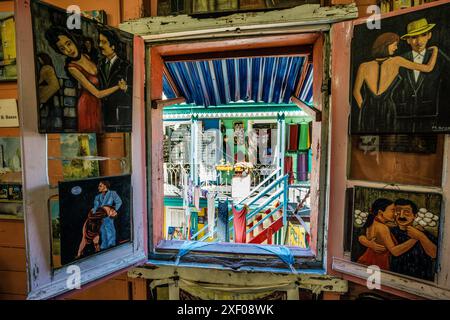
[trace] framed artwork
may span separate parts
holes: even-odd
[[[92,10],[90,11],[82,11],[83,16],[90,19],[102,24],[107,24],[107,16],[106,11],[102,10]]]
[[[21,172],[21,154],[20,137],[0,137],[0,174],[10,173],[17,172]]]
[[[355,187],[354,191],[352,215],[353,219],[353,232],[351,250],[351,257],[352,261],[369,266],[375,265],[382,269],[400,274],[430,281],[434,281],[437,263],[439,231],[440,225],[442,196],[439,194],[398,191],[359,187]]]
[[[59,200],[58,196],[53,196],[55,197],[50,198],[48,205],[49,205],[49,209],[51,217],[51,222],[52,244],[52,264],[54,268],[61,267],[61,237],[60,219]]]
[[[82,133],[117,132],[130,132],[132,116],[133,56],[133,35],[108,27],[93,20],[82,16],[80,29],[68,29],[67,25],[68,17],[65,11],[38,1],[32,1],[31,8],[34,36],[34,40],[38,104],[39,108],[39,133],[63,133],[78,132]]]
[[[98,160],[91,160],[88,158],[97,156],[97,151],[96,134],[61,134],[60,141],[61,139],[61,155],[64,160],[62,161],[63,167],[63,175],[65,180],[86,178],[99,176],[99,164]]]
[[[351,83],[350,87],[351,107],[351,134],[399,134],[422,133],[450,133],[450,103],[448,97],[450,90],[450,35],[448,31],[450,27],[450,4],[445,4],[440,6],[382,19],[380,29],[369,29],[366,24],[355,25],[351,48]]]
[[[131,175],[122,176],[106,177],[66,182],[59,182],[59,208],[60,230],[60,242],[61,264],[65,265],[79,259],[84,258],[127,242],[131,240]]]
[[[13,12],[0,12],[0,82],[5,81],[13,81],[17,80],[16,50],[15,27],[15,20]]]

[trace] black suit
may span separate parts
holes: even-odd
[[[127,91],[119,90],[112,94],[102,99],[102,108],[105,131],[108,132],[127,132],[131,131],[132,115],[132,89],[133,73],[132,66],[126,61],[118,57],[111,66],[108,75],[106,63],[109,61],[106,59],[102,59],[100,63],[100,80],[101,88],[105,89],[116,86],[122,78],[125,80],[128,86]]]
[[[401,133],[422,132],[428,132],[435,131],[434,127],[438,126],[443,114],[447,114],[448,102],[444,95],[449,86],[448,75],[448,61],[439,53],[434,69],[430,73],[421,72],[416,82],[415,77],[414,70],[403,68],[399,71],[402,81],[394,97],[397,110],[397,132]],[[424,54],[423,64],[427,64],[432,56],[432,50],[428,49]],[[410,50],[402,57],[414,62],[413,54]],[[450,128],[450,121],[447,121]]]

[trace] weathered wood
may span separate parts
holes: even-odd
[[[0,271],[17,271],[26,272],[26,265],[25,248],[14,248],[0,247]]]
[[[162,99],[152,100],[151,104],[153,109],[161,109],[167,106],[175,105],[176,104],[180,104],[186,102],[186,99],[183,97],[179,97],[177,98],[168,99],[164,100]]]
[[[165,57],[164,59],[166,62],[179,61],[188,61],[211,60],[216,59],[239,58],[269,57],[286,56],[301,56],[308,57],[312,52],[312,46],[308,45],[303,46],[289,46],[277,47],[262,49],[248,49],[236,50],[221,52],[223,51],[194,54],[178,55]]]
[[[150,108],[147,114],[147,164],[148,162],[147,170],[148,184],[149,186],[147,195],[149,200],[149,212],[150,222],[149,226],[150,234],[150,240],[149,247],[153,248],[163,237],[164,207],[164,179],[163,156],[163,133],[162,108],[156,109]],[[146,66],[148,83],[151,83],[146,87],[148,100],[161,100],[163,92],[162,84],[163,68],[164,64],[162,58],[154,48],[146,48]]]
[[[291,273],[260,272],[220,270],[211,268],[188,268],[172,266],[160,266],[156,267],[152,267],[140,267],[129,271],[128,276],[134,278],[142,278],[154,280],[175,279],[184,279],[190,281],[201,282],[205,282],[205,274],[208,274],[207,283],[212,284],[225,284],[231,286],[260,286],[265,284],[288,283],[297,284],[299,288],[310,290],[316,293],[327,292],[345,293],[348,289],[348,282],[339,278],[321,274],[308,274],[304,273],[295,275]]]
[[[26,295],[24,294],[6,294],[0,293],[0,300],[26,300]]]
[[[329,187],[328,225],[327,232],[323,235],[327,240],[327,271],[332,273],[332,260],[333,256],[342,257],[344,253],[343,251],[344,236],[345,196],[347,172],[348,129],[349,107],[349,98],[348,94],[339,94],[339,92],[349,92],[350,74],[350,45],[352,37],[352,22],[341,22],[343,23],[334,24],[331,31],[331,43],[333,43],[333,48],[331,56],[331,91],[336,93],[331,95],[331,105],[333,110],[331,113],[331,132],[329,133],[330,139],[330,156],[328,164],[330,173],[329,180]]]
[[[329,120],[328,116],[329,112],[328,92],[323,92],[322,88],[324,82],[328,82],[329,72],[328,67],[329,54],[325,37],[323,33],[314,44],[313,53],[313,91],[314,109],[321,111],[321,122],[313,121],[312,126],[311,148],[312,160],[310,178],[310,203],[310,227],[310,247],[312,252],[326,262],[323,250],[326,242],[324,239],[325,233],[324,229],[326,225],[327,203],[327,194],[328,190],[327,186],[328,176],[328,154],[329,146],[328,142],[329,132]]]
[[[438,287],[433,283],[392,273],[382,270],[381,271],[381,286],[391,287],[399,290],[430,299],[443,299],[447,300],[450,299],[450,290],[443,289]],[[366,280],[369,275],[367,271],[367,266],[366,266],[338,258],[334,258],[332,266],[333,270],[346,274],[347,274]]]
[[[0,246],[4,247],[23,248],[25,247],[25,237],[24,233],[25,233],[23,220],[1,220],[0,227]]]
[[[321,111],[313,107],[309,106],[295,96],[291,96],[291,101],[295,104],[311,117],[315,122],[319,122],[322,121],[322,115]]]
[[[26,274],[25,272],[9,271],[0,271],[0,293],[5,294],[11,294],[22,295],[26,294],[27,290],[27,285]]]
[[[174,283],[169,283],[168,289],[169,293],[169,300],[178,300],[180,299],[179,294],[180,289],[177,283],[176,282]]]
[[[340,300],[340,298],[341,294],[333,292],[323,292],[323,300]]]
[[[121,279],[111,279],[88,289],[79,292],[75,291],[75,293],[71,295],[66,297],[65,300],[130,300],[129,292],[128,281]]]
[[[437,279],[438,281],[438,285],[446,289],[450,289],[450,225],[450,219],[446,218],[441,221],[440,230],[441,228],[441,236],[438,249],[439,250],[438,257],[438,270],[439,270]],[[443,196],[443,204],[441,216],[449,217],[450,213],[450,135],[445,135],[445,146],[443,170],[442,184]]]
[[[337,7],[322,7],[318,4],[307,4],[293,8],[268,12],[248,13],[239,13],[224,17],[205,19],[198,19],[185,15],[162,17],[152,17],[126,22],[121,25],[121,29],[141,36],[146,40],[184,36],[188,34],[207,34],[225,32],[241,32],[251,30],[258,30],[276,27],[282,27],[303,26],[313,23],[317,25],[324,23],[326,24],[347,19],[353,19],[357,17],[357,8],[355,4],[351,4]]]
[[[149,288],[147,279],[139,278],[131,278],[133,279],[128,279],[129,283],[132,287],[132,290],[130,299],[133,300],[148,300],[148,290]]]

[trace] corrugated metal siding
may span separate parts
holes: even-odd
[[[264,57],[262,58],[242,58],[204,61],[170,62],[166,63],[167,68],[181,94],[186,98],[186,102],[195,104],[199,106],[212,106],[225,105],[231,102],[257,102],[285,104],[290,102],[290,98],[294,93],[299,80],[303,63],[307,60],[303,57]],[[312,102],[312,65],[301,92],[305,102]],[[163,84],[164,94],[168,99],[176,96],[164,76]]]

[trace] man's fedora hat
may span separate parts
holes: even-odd
[[[401,39],[406,39],[404,38],[420,35],[429,31],[437,24],[429,24],[426,18],[421,18],[421,19],[410,22],[407,26],[407,34],[401,36]]]

